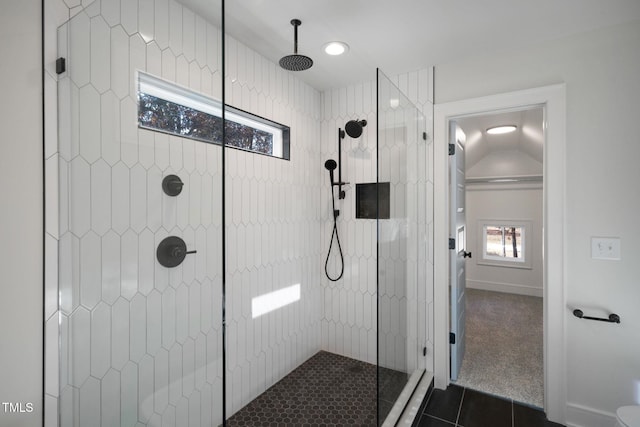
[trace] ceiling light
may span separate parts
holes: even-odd
[[[334,41],[328,43],[324,45],[324,50],[328,55],[337,56],[335,55],[340,55],[348,51],[349,48],[347,44],[339,41]]]
[[[509,133],[515,131],[517,127],[514,125],[500,125],[502,126],[497,126],[486,129],[487,134],[502,134]]]

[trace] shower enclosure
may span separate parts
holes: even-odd
[[[428,123],[417,107],[382,72],[364,76],[361,83],[341,89],[317,90],[233,36],[233,28],[252,1],[93,0],[68,8],[58,27],[57,56],[66,60],[58,75],[57,106],[58,274],[45,285],[57,293],[56,340],[48,340],[47,393],[56,403],[46,426],[176,426],[261,425],[273,419],[289,425],[306,425],[313,416],[335,426],[350,420],[361,425],[393,425],[422,374],[432,369],[429,324],[432,278],[429,256],[429,158]],[[342,168],[346,198],[336,201],[344,261],[344,276],[334,283],[325,277],[324,264],[333,225],[330,184],[323,163],[337,156],[336,131],[352,118],[368,120],[361,136],[343,141]],[[332,253],[327,268],[335,272],[339,262]]]

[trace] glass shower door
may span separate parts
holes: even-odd
[[[68,10],[70,19],[59,28],[58,55],[66,59],[67,71],[59,76],[59,171],[60,193],[59,291],[60,342],[59,373],[59,425],[64,426],[217,426],[223,422],[222,307],[222,140],[212,138],[218,118],[207,107],[222,104],[222,34],[219,23],[221,0],[207,1],[207,10],[195,11],[188,3],[171,0],[94,0]]]
[[[426,121],[418,108],[378,69],[378,154],[377,158],[378,204],[378,398],[379,422],[383,423],[389,414],[389,420],[397,418],[425,370],[426,334],[425,310],[418,305],[425,301],[426,283],[425,266],[426,262],[426,196],[425,187],[427,174]]]

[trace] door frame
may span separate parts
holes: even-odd
[[[449,316],[450,312],[448,297],[449,275],[449,255],[448,244],[449,222],[449,172],[447,143],[449,121],[458,117],[541,105],[544,109],[544,119],[543,126],[545,135],[544,152],[543,215],[543,302],[544,408],[549,420],[565,424],[566,414],[566,385],[565,302],[566,275],[564,266],[565,250],[565,186],[566,116],[566,84],[553,85],[434,105],[434,311],[434,366],[435,388],[444,389],[450,382]]]

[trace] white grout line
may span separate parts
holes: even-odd
[[[462,406],[464,399],[466,391],[466,388],[463,388],[463,392],[460,403],[458,411],[456,418],[455,424],[458,425],[460,415]]]

